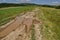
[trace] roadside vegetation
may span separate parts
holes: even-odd
[[[22,14],[20,13],[30,11],[34,9],[33,6],[21,6],[17,7],[10,7],[6,8],[8,7],[4,8],[0,8],[0,26],[5,24],[10,21],[10,20],[15,18],[16,16]]]
[[[60,9],[51,8],[47,7],[40,7],[40,13],[36,16],[42,21],[41,32],[42,36],[43,34],[43,38],[41,39],[46,40],[60,40]]]

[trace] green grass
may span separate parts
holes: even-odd
[[[36,16],[39,17],[40,20],[42,20],[42,27],[41,32],[43,36],[43,39],[46,40],[60,40],[60,9],[57,9],[45,7],[40,7],[40,13]],[[44,30],[43,31],[43,29],[44,29]]]
[[[42,24],[40,27],[41,27],[41,33],[43,37],[42,40],[60,40],[60,9],[51,8],[47,7],[40,7],[40,10],[38,15],[35,15],[41,20]],[[31,5],[31,7],[27,6],[24,7],[17,7],[5,9],[0,9],[0,25],[6,24],[8,22],[12,19],[16,17],[18,15],[22,13],[20,12],[30,11],[36,7],[33,8]],[[33,25],[32,30],[31,37],[32,35],[31,40],[35,40],[35,32],[34,27]]]
[[[35,40],[35,32],[34,27],[36,26],[32,25],[32,28],[31,37],[32,35],[31,40]]]
[[[33,6],[28,7],[30,6],[19,6],[21,7],[16,7],[4,8],[0,8],[0,26],[5,24],[11,20],[11,19],[15,18],[15,17],[23,12],[31,11],[33,8],[34,10]]]

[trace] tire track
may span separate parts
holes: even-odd
[[[42,36],[40,30],[40,23],[34,24],[35,28],[34,26],[35,32],[35,40],[42,40]]]
[[[16,17],[16,21],[12,24],[7,27],[7,28],[0,32],[0,39],[2,36],[2,39],[0,40],[30,40],[31,38],[31,33],[30,29],[31,31],[31,26],[32,26],[34,19],[35,21],[35,16],[38,12],[39,10],[37,8],[31,12],[27,12],[27,13],[21,16]],[[35,27],[36,32],[36,36],[37,36],[37,31],[38,31]],[[34,26],[39,27],[37,25]],[[3,39],[3,37],[4,37],[4,38]],[[38,37],[36,37],[36,38],[37,38]]]

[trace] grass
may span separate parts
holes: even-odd
[[[34,25],[32,25],[32,28],[31,37],[32,35],[31,40],[35,40],[35,34]]]
[[[35,8],[31,7],[33,6],[28,7],[30,6],[22,6],[18,7],[14,7],[4,8],[0,8],[0,26],[4,25],[5,24],[11,20],[12,19],[16,17],[16,16],[21,14],[21,12],[25,12],[30,11]]]
[[[41,33],[43,37],[42,40],[60,40],[60,9],[51,8],[47,7],[40,7],[40,10],[38,15],[36,15],[41,21],[42,22],[42,26],[40,26],[41,28]],[[5,9],[0,9],[0,25],[6,24],[8,22],[12,19],[16,17],[17,15],[22,14],[20,13],[26,11],[30,11],[35,8],[27,6],[26,6],[24,7],[17,7]],[[34,27],[33,25],[32,30],[31,37],[32,35],[31,40],[35,40],[35,32]]]
[[[41,31],[43,32],[41,32],[43,36],[43,39],[46,40],[60,40],[60,9],[51,8],[45,7],[40,7],[40,13],[36,16],[40,18],[40,20],[42,20],[43,25],[42,23],[42,28]]]

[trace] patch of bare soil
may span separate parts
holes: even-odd
[[[15,22],[12,23],[3,30],[0,32],[0,37],[1,39],[0,40],[31,40],[31,28],[34,23],[35,27],[34,30],[35,28],[35,34],[36,38],[34,39],[39,40],[41,40],[42,35],[41,37],[40,32],[40,28],[39,30],[40,25],[40,21],[35,18],[35,16],[38,12],[40,10],[37,8],[31,12],[27,12],[27,13],[21,16],[16,17]]]

